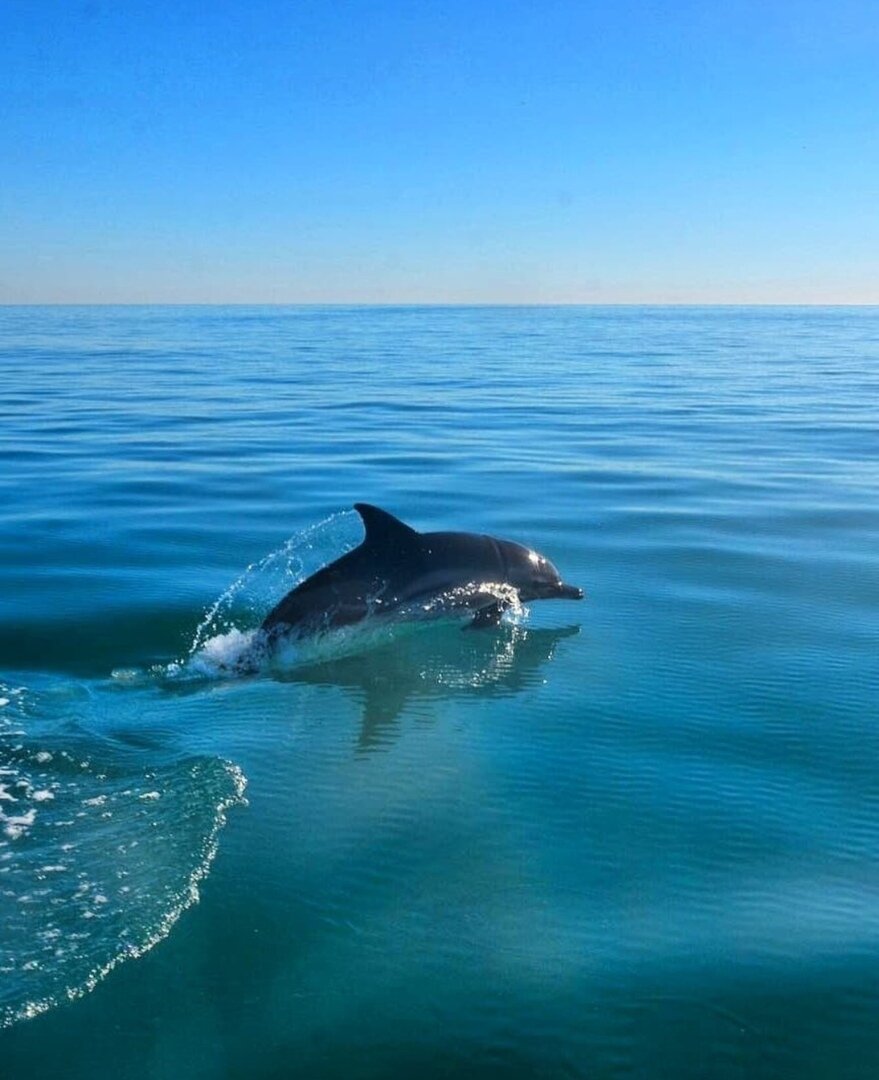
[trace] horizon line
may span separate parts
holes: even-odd
[[[259,307],[344,308],[538,308],[605,308],[610,307],[633,308],[655,307],[670,308],[745,308],[754,307],[777,308],[879,308],[879,301],[649,301],[428,301],[365,301],[357,300],[309,301],[293,300],[289,301],[235,300],[196,301],[174,300],[103,301],[99,300],[73,301],[0,301],[0,308],[45,307],[207,307]]]

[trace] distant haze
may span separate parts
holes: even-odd
[[[156,0],[121,4],[11,0],[0,7],[3,139],[0,161],[0,303],[297,303],[879,303],[879,20],[872,2],[768,2],[492,2],[404,3]]]

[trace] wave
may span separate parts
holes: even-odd
[[[228,809],[243,802],[246,779],[238,766],[218,758],[194,757],[152,767],[83,734],[66,735],[29,733],[29,728],[52,727],[36,693],[0,686],[0,824],[0,1028],[34,1016],[93,990],[119,963],[141,956],[168,935],[181,914],[199,900],[199,886],[212,864]]]

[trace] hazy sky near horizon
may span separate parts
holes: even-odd
[[[6,0],[0,7],[0,302],[879,302],[879,10],[873,1],[671,0],[386,3],[260,0],[69,2]]]

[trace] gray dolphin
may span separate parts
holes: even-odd
[[[563,583],[554,565],[542,555],[515,542],[478,534],[457,532],[420,533],[385,510],[358,502],[354,507],[362,519],[366,537],[358,547],[323,568],[296,586],[270,611],[260,629],[273,637],[289,630],[301,635],[357,623],[369,615],[388,615],[407,606],[437,603],[442,611],[473,612],[473,626],[495,625],[509,602],[499,598],[497,586],[511,586],[523,602],[539,599],[583,599],[583,590]]]

